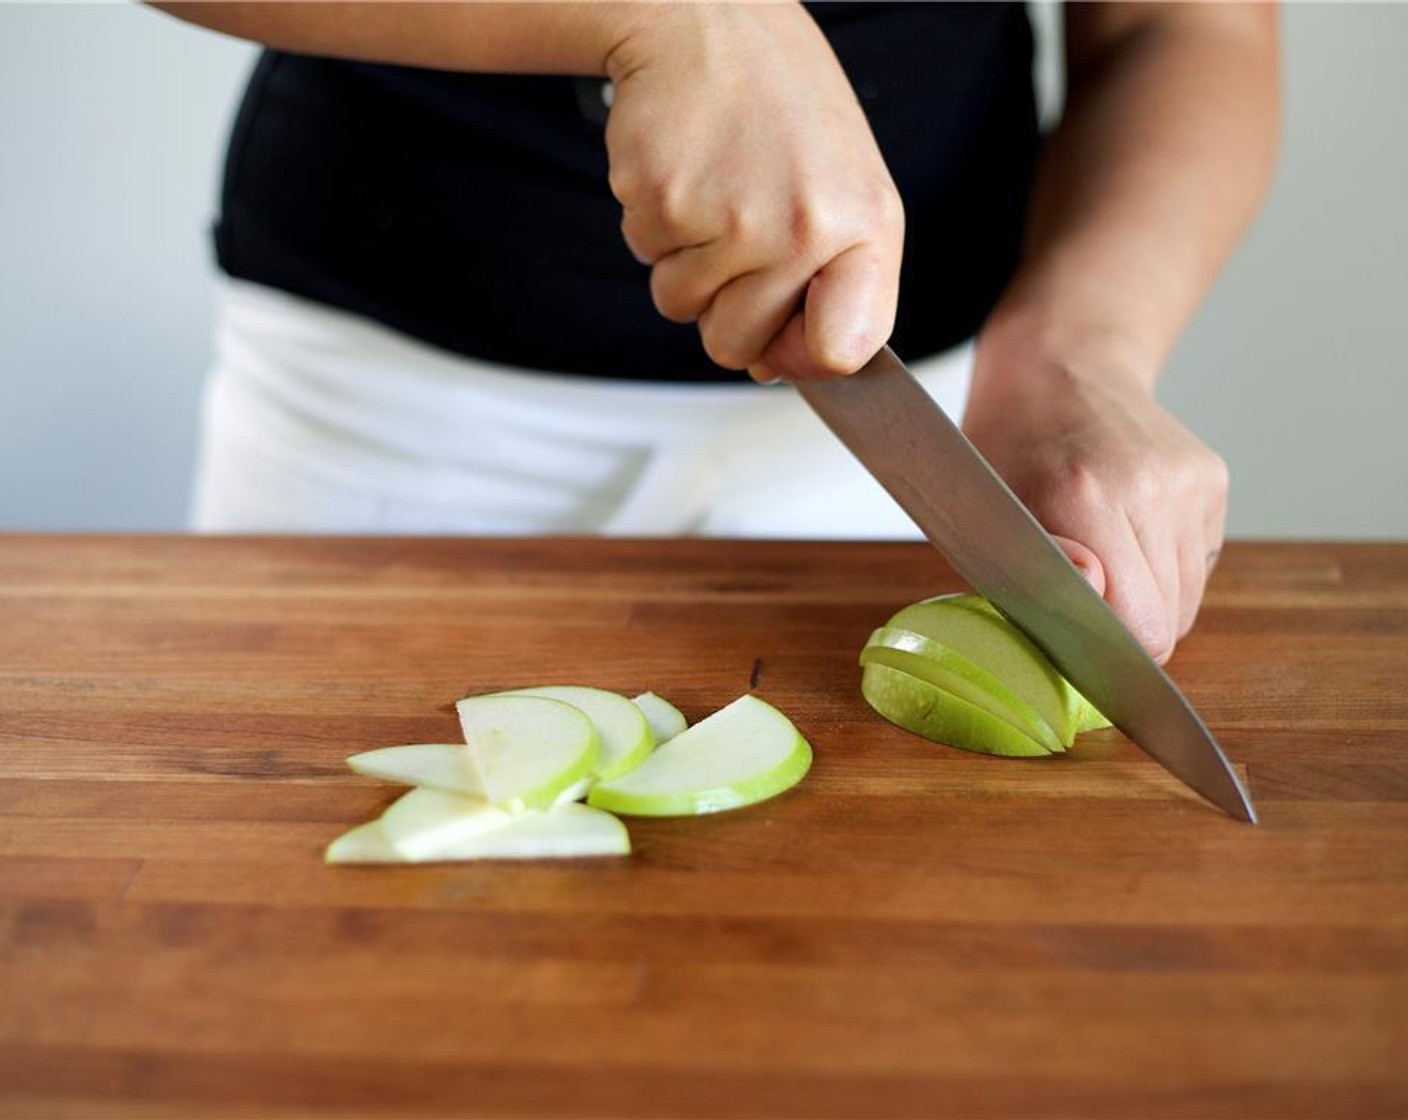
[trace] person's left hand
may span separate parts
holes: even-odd
[[[1213,564],[1223,543],[1229,476],[1224,461],[1157,403],[1147,378],[1128,376],[1117,370],[1080,370],[1053,363],[1005,369],[980,344],[977,370],[963,426],[966,433],[1157,661],[1164,663],[1193,624]]]

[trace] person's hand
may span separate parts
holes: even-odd
[[[1147,378],[1128,377],[1117,371],[1078,371],[1053,365],[1018,370],[995,368],[980,346],[978,368],[963,429],[1156,660],[1164,663],[1194,622],[1210,571],[1224,540],[1228,477],[1224,462],[1155,401]]]
[[[651,291],[658,310],[674,322],[697,322],[706,353],[722,367],[747,370],[760,380],[854,373],[883,345],[893,329],[903,235],[902,204],[858,102],[827,41],[801,5],[720,4],[649,8],[608,59],[615,92],[606,133],[611,189],[624,208],[622,231],[632,253],[651,268]]]

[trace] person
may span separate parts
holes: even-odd
[[[903,535],[902,522],[780,380],[849,375],[889,340],[1155,657],[1165,661],[1192,625],[1225,530],[1227,467],[1155,399],[1155,380],[1183,328],[1258,208],[1275,160],[1279,106],[1277,15],[1270,4],[1071,3],[1064,10],[1068,98],[1058,126],[1042,138],[1032,102],[1032,33],[1022,4],[156,3],[181,19],[266,45],[233,131],[215,245],[228,280],[204,423],[195,523],[206,530],[713,533],[749,535]]]

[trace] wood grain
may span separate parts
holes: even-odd
[[[897,544],[681,541],[119,537],[0,536],[0,1115],[11,1117],[512,1116],[1395,1117],[1408,1107],[1408,545],[1234,543],[1221,559],[1201,621],[1169,667],[1250,783],[1264,822],[1253,830],[1204,805],[1112,730],[1087,735],[1066,758],[1000,761],[931,745],[884,724],[859,699],[855,657],[867,634],[901,604],[960,585],[926,547]],[[470,691],[553,682],[662,693],[696,719],[750,688],[800,724],[816,750],[815,769],[797,790],[752,809],[695,820],[629,822],[636,851],[626,859],[376,869],[323,867],[325,842],[390,802],[394,788],[348,774],[343,757],[368,747],[455,737],[454,700]]]

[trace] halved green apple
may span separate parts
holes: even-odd
[[[1014,757],[1048,756],[1053,752],[1017,726],[966,700],[913,675],[879,662],[870,662],[863,669],[861,691],[868,703],[882,716],[906,730],[937,742],[977,752]]]
[[[496,694],[461,699],[456,706],[465,739],[467,754],[488,803],[508,811],[548,808],[567,789],[595,772],[600,754],[600,737],[592,721],[576,706],[543,696]]]
[[[1064,747],[1056,733],[1035,709],[1000,679],[950,647],[913,631],[884,626],[872,634],[860,656],[861,665],[877,663],[905,672],[984,710],[1025,732],[1049,751],[1062,751]]]
[[[859,658],[865,669],[861,690],[873,707],[901,726],[932,739],[986,753],[1028,756],[1065,750],[1079,732],[1109,726],[1109,722],[1059,672],[1037,646],[988,600],[968,593],[934,597],[901,609],[871,637]]]
[[[916,603],[902,609],[889,620],[888,627],[911,630],[951,648],[1006,684],[1009,690],[1025,700],[1051,728],[1062,745],[1071,745],[1080,711],[1078,695],[1060,675],[1037,646],[1013,624],[983,600],[975,596],[945,596]]]
[[[811,747],[786,716],[756,696],[745,695],[662,744],[634,770],[618,778],[596,784],[588,795],[588,805],[624,814],[642,816],[669,816],[701,814],[746,806],[776,795],[799,782],[811,765]]]

